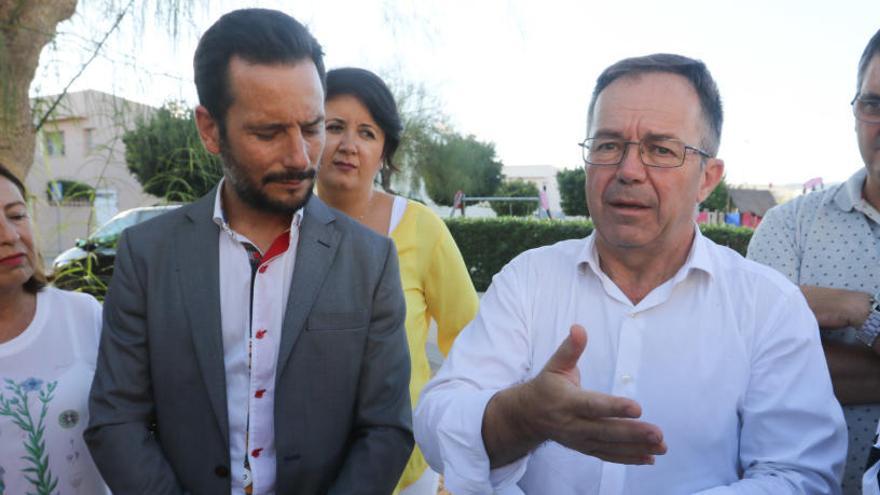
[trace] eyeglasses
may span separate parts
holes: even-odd
[[[584,162],[589,165],[598,166],[618,166],[623,160],[629,145],[637,145],[642,163],[647,166],[662,168],[673,168],[682,166],[686,157],[687,151],[693,151],[707,158],[711,158],[710,154],[698,148],[686,144],[678,139],[668,138],[646,138],[640,141],[628,141],[616,138],[600,137],[596,138],[588,138],[578,145],[582,147]]]
[[[856,95],[851,104],[853,108],[853,113],[856,119],[863,122],[873,124],[880,123],[880,98],[873,96],[862,96]]]

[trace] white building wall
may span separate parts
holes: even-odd
[[[546,190],[550,209],[554,217],[560,217],[562,213],[561,206],[561,200],[556,175],[559,170],[555,167],[550,165],[531,165],[521,166],[504,166],[502,172],[505,177],[511,179],[522,179],[533,183],[537,186],[539,190]]]
[[[75,239],[87,237],[104,218],[96,218],[94,208],[88,204],[50,204],[46,192],[48,181],[62,179],[82,182],[117,198],[116,206],[104,204],[100,217],[130,208],[157,204],[161,199],[144,193],[141,186],[127,168],[122,137],[125,131],[133,128],[138,118],[145,118],[153,111],[151,107],[92,90],[67,94],[38,134],[35,160],[25,182],[30,193],[35,200],[33,206],[38,245],[48,264],[60,252],[74,245]],[[63,132],[64,154],[53,154],[46,141],[48,133]],[[38,113],[53,97],[33,100]]]

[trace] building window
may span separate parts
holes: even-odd
[[[84,131],[84,139],[85,149],[87,153],[93,150],[95,146],[94,140],[95,136],[95,128],[85,128]]]
[[[64,156],[65,152],[64,131],[49,131],[44,133],[46,153],[50,156]]]
[[[85,183],[73,180],[58,179],[47,182],[46,193],[49,204],[54,205],[77,206],[86,206],[91,205],[95,196],[95,189],[91,186]]]

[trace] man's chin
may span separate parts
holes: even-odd
[[[659,233],[648,225],[642,223],[634,224],[628,224],[614,223],[606,227],[596,226],[596,229],[603,243],[609,248],[613,248],[623,250],[630,250],[645,247],[657,239]]]
[[[255,210],[274,215],[292,215],[305,206],[312,195],[313,187],[304,187],[293,190],[279,190],[279,188],[269,187],[265,187],[260,190],[252,190],[238,191],[240,198],[252,208]]]
[[[312,196],[312,188],[302,191],[298,191],[292,194],[278,195],[265,195],[265,206],[274,213],[280,213],[293,214],[302,209]]]

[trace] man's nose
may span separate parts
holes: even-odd
[[[646,167],[640,155],[640,144],[636,142],[630,142],[625,145],[623,158],[617,169],[617,179],[625,183],[636,182],[643,181],[646,177]]]
[[[311,164],[308,152],[309,150],[309,143],[304,137],[301,130],[293,130],[290,135],[287,141],[287,150],[285,150],[285,166],[300,169],[308,168]]]

